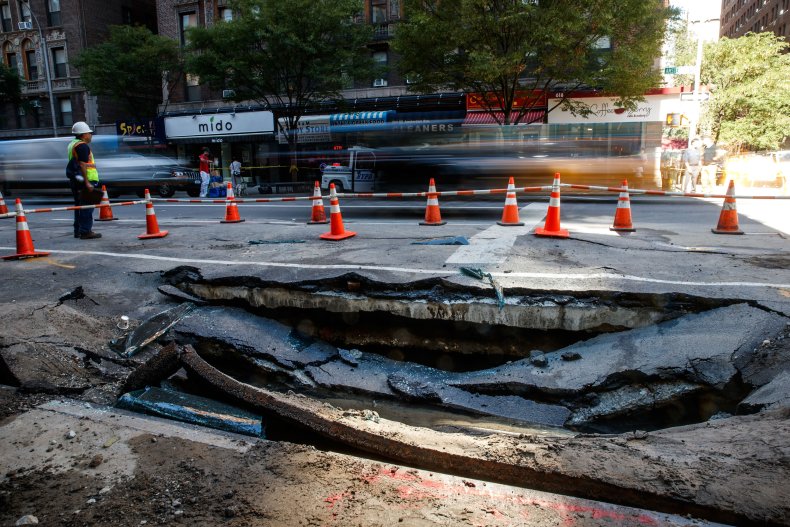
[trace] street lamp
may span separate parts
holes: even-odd
[[[39,23],[30,4],[30,0],[23,0],[23,4],[27,4],[28,11],[36,25],[39,35],[39,40],[40,50],[43,56],[44,60],[46,79],[47,88],[50,106],[53,134],[54,138],[58,136],[57,129],[57,125],[54,100],[51,81],[49,60],[46,47],[46,43],[43,32]]]

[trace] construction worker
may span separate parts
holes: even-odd
[[[78,121],[72,127],[72,134],[76,137],[68,144],[68,162],[66,171],[76,206],[96,204],[88,197],[94,189],[99,187],[99,177],[93,154],[89,145],[92,139],[93,132],[86,122]],[[79,209],[75,211],[74,228],[74,237],[81,239],[94,239],[101,238],[101,234],[93,231],[93,209]]]

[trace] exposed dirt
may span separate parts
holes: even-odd
[[[104,463],[93,454],[74,459],[73,470],[53,471],[46,451],[26,469],[0,475],[0,524],[9,525],[25,514],[35,514],[44,525],[135,525],[175,523],[193,525],[393,525],[515,525],[600,524],[604,513],[579,505],[556,505],[534,508],[549,501],[515,496],[496,486],[482,488],[483,483],[470,481],[459,488],[441,477],[415,471],[399,472],[390,466],[287,443],[259,443],[247,454],[174,438],[158,438],[143,434],[128,442],[137,464],[132,476],[119,475],[112,484],[90,474],[91,464]],[[622,484],[623,488],[673,496],[736,513],[733,522],[777,525],[790,524],[790,420],[786,411],[775,410],[756,415],[730,418],[656,433],[562,438],[495,435],[440,434],[427,430],[409,438],[429,444],[458,438],[446,448],[493,450],[517,463],[578,478],[581,488],[590,475]],[[99,315],[83,298],[57,304],[17,303],[0,305],[0,320],[26,320],[26,324],[9,327],[0,338],[0,351],[7,353],[13,348],[21,361],[27,351],[36,353],[36,360],[25,362],[23,378],[0,368],[0,383],[13,386],[0,389],[0,415],[7,421],[28,408],[64,394],[91,403],[112,405],[126,376],[158,347],[132,360],[121,359],[106,347],[116,325],[112,317]],[[772,357],[790,357],[790,334],[766,345]],[[618,524],[646,524],[635,516],[619,518]],[[460,500],[446,501],[448,495],[465,497]],[[366,422],[364,426],[394,425]],[[394,427],[390,437],[400,435]]]

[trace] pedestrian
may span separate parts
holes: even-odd
[[[242,193],[242,183],[243,181],[241,177],[241,162],[239,161],[237,156],[234,156],[231,164],[230,165],[230,171],[232,186],[234,190],[234,195],[239,197]]]
[[[698,137],[691,140],[689,147],[684,152],[682,156],[681,163],[684,168],[684,173],[681,186],[681,191],[685,193],[690,191],[697,192],[697,178],[700,172],[701,154],[699,147],[700,143]]]
[[[723,150],[720,150],[716,144],[710,136],[706,136],[703,141],[704,148],[702,155],[701,184],[703,192],[712,192],[717,184],[717,174],[720,164],[723,163]]]
[[[94,158],[90,145],[93,132],[85,122],[79,121],[72,126],[72,134],[76,137],[68,145],[68,160],[66,172],[74,200],[75,206],[92,205],[96,204],[89,196],[94,190],[99,188],[99,177]],[[101,238],[101,234],[93,231],[93,208],[79,209],[74,211],[73,233],[75,238],[84,239],[96,239]]]
[[[199,157],[199,169],[201,181],[200,195],[201,199],[207,197],[210,178],[210,165],[211,163],[210,152],[208,148],[203,148],[201,155]]]

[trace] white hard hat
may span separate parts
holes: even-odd
[[[74,123],[72,127],[72,135],[80,135],[86,133],[93,133],[88,124],[82,121],[77,121],[79,122]]]

